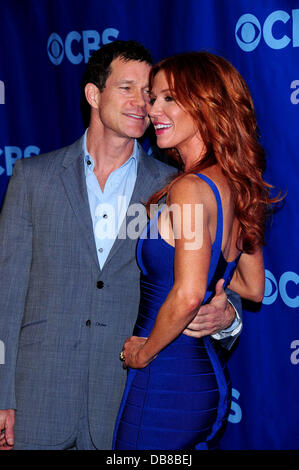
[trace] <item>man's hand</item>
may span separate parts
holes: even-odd
[[[0,450],[12,450],[14,443],[14,430],[15,410],[11,409],[6,410],[0,410]]]
[[[233,322],[235,318],[235,311],[231,305],[227,300],[226,292],[223,289],[224,280],[220,279],[216,285],[215,295],[209,304],[202,305],[193,321],[187,326],[183,333],[189,336],[200,338],[204,336],[212,335],[229,327]]]

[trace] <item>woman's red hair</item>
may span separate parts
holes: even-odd
[[[207,52],[191,52],[179,54],[165,59],[153,66],[150,75],[150,89],[156,74],[160,71],[164,71],[172,96],[180,106],[192,116],[198,128],[206,148],[206,154],[189,172],[182,172],[166,186],[151,197],[147,204],[148,213],[151,204],[156,204],[164,195],[168,193],[172,185],[179,179],[190,173],[197,173],[214,164],[218,163],[231,186],[235,209],[235,214],[240,224],[240,248],[247,253],[253,253],[257,247],[263,245],[266,218],[270,205],[280,198],[270,199],[269,192],[271,186],[264,181],[262,176],[265,169],[265,153],[263,147],[258,143],[259,136],[253,103],[249,90],[244,80],[237,70],[227,61],[221,57]],[[170,153],[178,162],[182,169],[182,162],[178,152],[172,149]]]

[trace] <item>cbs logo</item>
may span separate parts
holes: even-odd
[[[28,158],[34,155],[38,155],[40,153],[40,149],[34,145],[30,145],[25,147],[23,152],[20,147],[16,146],[5,146],[3,151],[0,147],[0,157],[3,153],[6,166],[6,173],[8,177],[12,175],[14,163],[19,159],[23,157]],[[5,174],[5,169],[0,166],[0,175]]]
[[[262,27],[260,22],[257,17],[251,14],[245,14],[241,16],[237,22],[235,29],[235,34],[236,42],[243,51],[248,52],[253,51],[259,44],[262,34],[266,44],[273,49],[282,49],[288,46],[291,41],[293,41],[293,47],[299,47],[299,9],[294,9],[292,12],[292,39],[285,32],[286,27],[282,26],[279,23],[287,24],[291,17],[286,11],[280,10],[275,11],[268,15]]]
[[[238,402],[237,401],[240,397],[240,393],[237,389],[233,388],[232,389],[232,393],[231,408],[231,412],[228,417],[228,422],[235,424],[239,423],[241,421],[242,417],[242,410]],[[236,401],[233,400],[234,398]]]
[[[266,269],[265,272],[265,291],[264,298],[262,303],[266,305],[270,305],[275,302],[279,293],[282,300],[288,307],[293,308],[299,308],[299,294],[296,295],[296,287],[299,283],[299,276],[296,272],[288,271],[282,274],[278,283],[272,272]]]
[[[106,28],[102,34],[102,38],[98,31],[94,30],[87,30],[80,33],[77,31],[72,31],[68,33],[64,41],[62,39],[58,34],[54,32],[49,36],[47,44],[47,50],[50,61],[55,65],[59,65],[62,61],[65,55],[70,62],[74,64],[82,63],[83,57],[86,64],[91,54],[91,51],[99,49],[102,41],[103,45],[111,42],[117,38],[119,34],[119,30],[112,28]]]

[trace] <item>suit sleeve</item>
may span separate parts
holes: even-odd
[[[15,371],[18,342],[28,285],[32,254],[32,225],[28,200],[28,195],[24,173],[24,162],[20,160],[15,163],[13,175],[10,180],[3,207],[0,217],[0,340],[4,356],[0,362],[0,409],[16,408],[15,393]]]

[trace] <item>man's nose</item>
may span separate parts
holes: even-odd
[[[147,103],[147,101],[146,96],[144,92],[140,90],[135,92],[134,95],[133,99],[134,105],[142,107],[145,107]]]

